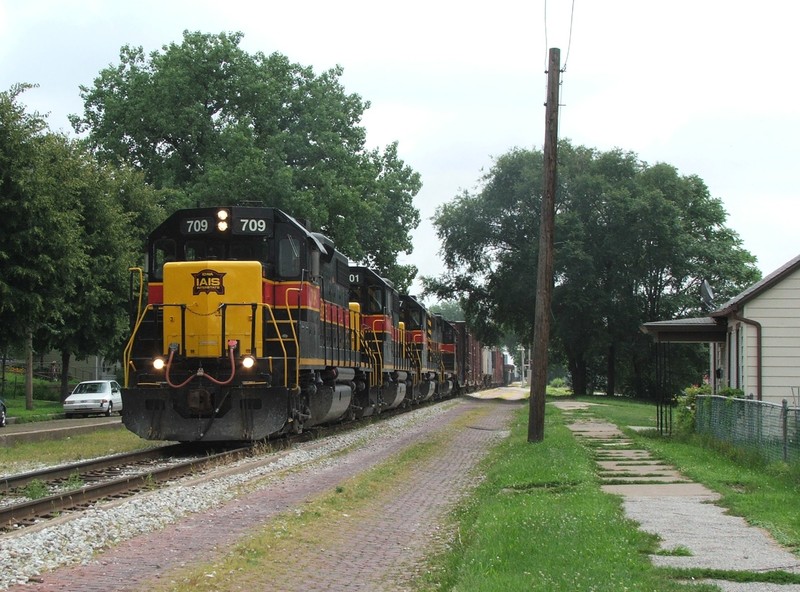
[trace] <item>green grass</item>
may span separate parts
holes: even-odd
[[[607,420],[621,426],[639,426],[656,428],[657,424],[656,406],[652,403],[619,397],[595,396],[593,397],[579,397],[574,400],[592,404],[590,409],[582,413]]]
[[[587,413],[606,419],[620,426],[637,446],[645,447],[663,460],[675,466],[686,476],[723,495],[719,504],[729,509],[732,514],[744,517],[750,524],[764,528],[781,544],[796,552],[800,552],[800,514],[796,510],[800,497],[800,466],[781,463],[767,463],[757,457],[724,444],[694,436],[661,436],[655,432],[638,433],[625,427],[632,425],[655,425],[656,409],[654,405],[621,398],[581,398],[586,402],[602,402],[602,405],[593,405]]]
[[[657,548],[656,538],[638,530],[636,524],[624,517],[619,497],[602,493],[590,449],[582,447],[565,425],[561,412],[548,405],[544,441],[536,444],[527,444],[527,408],[519,414],[511,436],[495,450],[485,464],[486,477],[469,503],[458,510],[454,517],[457,536],[450,551],[431,560],[430,570],[417,582],[417,590],[500,591],[523,590],[529,591],[576,590],[613,591],[630,590],[671,592],[681,590],[717,590],[713,587],[692,587],[664,576],[665,572],[652,566],[647,555]]]
[[[657,542],[623,517],[618,498],[600,492],[591,446],[581,446],[565,426],[565,415],[548,405],[544,442],[532,444],[526,442],[527,408],[520,413],[510,438],[496,450],[486,464],[486,479],[468,504],[458,510],[453,519],[459,536],[449,551],[432,559],[427,573],[417,583],[417,590],[499,591],[520,590],[718,590],[712,585],[690,586],[687,582],[709,577],[744,582],[800,583],[798,576],[781,571],[758,573],[654,568],[646,555],[656,552]],[[654,431],[636,432],[626,426],[656,426],[656,406],[623,398],[591,397],[580,400],[594,404],[589,410],[569,412],[569,421],[595,416],[619,425],[634,442],[634,446],[650,449],[655,456],[676,465],[684,474],[724,494],[721,503],[753,524],[768,529],[779,542],[800,552],[800,518],[796,512],[800,469],[779,464],[765,465],[730,449],[696,439],[661,437]],[[683,555],[689,550],[679,547],[661,553]]]
[[[99,430],[95,432],[70,436],[48,441],[21,443],[0,447],[0,475],[27,471],[39,466],[73,462],[114,454],[150,448],[165,442],[143,440],[138,436],[124,429]]]
[[[18,373],[6,371],[6,383],[0,396],[6,404],[8,417],[12,418],[21,423],[51,419],[53,415],[63,414],[63,408],[60,398],[60,382],[56,382],[37,378],[33,379],[33,410],[26,409],[25,385],[24,376]],[[70,391],[78,383],[74,381],[69,384]]]
[[[20,423],[25,423],[47,419],[51,419],[53,415],[58,415],[63,413],[63,407],[61,402],[50,401],[37,399],[34,400],[34,410],[27,410],[24,396],[8,399],[4,399],[7,409],[7,417],[14,418]]]
[[[49,490],[46,484],[40,480],[36,479],[26,485],[23,489],[22,493],[29,499],[34,500],[43,498],[49,494]]]

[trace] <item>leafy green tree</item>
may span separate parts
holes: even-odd
[[[141,175],[127,169],[98,164],[90,154],[82,150],[76,144],[74,155],[79,166],[72,177],[73,188],[78,199],[81,213],[81,239],[85,265],[74,279],[78,298],[64,309],[62,327],[49,339],[50,346],[62,352],[62,396],[67,396],[67,372],[70,356],[82,359],[92,355],[101,355],[112,360],[119,360],[129,331],[129,269],[140,262],[146,229],[153,227],[161,217],[161,210],[155,204],[159,195],[143,183]]]
[[[411,251],[410,232],[419,224],[419,214],[411,202],[420,189],[420,177],[398,158],[396,143],[381,151],[365,150],[366,132],[359,122],[369,105],[359,95],[346,93],[339,80],[343,72],[339,66],[315,76],[313,69],[294,64],[281,54],[249,54],[240,48],[242,33],[212,35],[184,32],[181,44],[170,44],[146,57],[142,48],[122,47],[119,65],[103,69],[91,88],[83,86],[84,115],[71,117],[75,131],[84,134],[100,158],[116,164],[128,163],[143,172],[148,183],[171,192],[167,211],[188,205],[260,204],[278,207],[330,235],[342,251],[355,261],[372,265],[401,287],[409,285],[416,269],[397,265],[397,252]],[[381,228],[381,232],[362,232],[365,227]]]
[[[429,310],[434,313],[442,315],[443,318],[449,321],[464,321],[464,313],[458,301],[452,300],[444,300],[430,306]]]
[[[702,279],[709,279],[722,293],[731,295],[758,279],[759,273],[736,233],[724,226],[726,215],[720,201],[711,197],[705,184],[697,176],[682,177],[670,165],[641,163],[634,153],[615,150],[604,153],[562,141],[559,147],[559,182],[557,195],[555,281],[552,309],[554,318],[551,346],[553,358],[569,367],[575,393],[586,393],[603,384],[607,391],[646,395],[652,391],[653,360],[648,339],[638,330],[642,322],[702,314],[698,292]],[[541,189],[541,152],[516,149],[498,158],[477,195],[463,194],[437,211],[436,224],[449,272],[442,278],[425,278],[426,289],[441,295],[455,293],[465,299],[468,321],[486,328],[484,335],[503,327],[516,333],[528,344],[532,333]],[[703,361],[696,347],[683,354],[688,372],[699,372]]]
[[[533,332],[533,308],[535,300],[536,278],[535,262],[537,258],[540,192],[542,155],[538,152],[539,164],[537,168],[528,151],[516,149],[499,157],[489,172],[482,177],[483,189],[475,195],[465,191],[438,209],[435,220],[447,272],[442,278],[422,278],[425,290],[443,299],[458,297],[464,309],[465,317],[479,340],[485,343],[497,343],[504,330],[515,332],[526,345],[531,343]]]
[[[353,211],[354,218],[337,218],[340,222],[340,227],[334,234],[340,238],[345,230],[355,235],[342,242],[346,244],[356,243],[360,246],[360,250],[348,254],[353,258],[383,272],[400,292],[407,292],[417,273],[417,268],[412,265],[397,264],[397,254],[401,252],[412,253],[413,247],[410,230],[417,227],[420,221],[419,211],[413,206],[413,199],[422,186],[419,174],[403,164],[397,153],[397,143],[392,143],[382,152],[374,150],[367,155],[371,164],[372,174],[365,180],[360,201],[355,202],[361,211]],[[366,225],[375,231],[365,233],[363,225],[350,223],[354,219],[364,220]]]
[[[75,170],[71,159],[69,142],[64,136],[48,133],[43,119],[37,114],[28,114],[16,99],[29,85],[16,85],[8,92],[0,92],[0,211],[4,213],[0,218],[0,318],[5,344],[25,345],[29,374],[26,389],[28,409],[33,405],[30,375],[32,368],[32,349],[34,337],[56,333],[64,324],[64,311],[78,297],[75,280],[86,265],[86,258],[81,243],[81,217],[77,198],[71,186]]]
[[[28,86],[20,85],[0,95],[0,200],[4,214],[0,219],[0,320],[4,328],[2,350],[11,345],[35,346],[40,352],[58,348],[62,353],[62,395],[66,394],[70,355],[82,358],[96,354],[119,360],[127,328],[128,268],[137,262],[146,230],[162,218],[162,210],[157,206],[158,194],[145,184],[141,175],[128,169],[102,165],[79,142],[47,131],[46,122],[37,115],[27,114],[17,98]]]

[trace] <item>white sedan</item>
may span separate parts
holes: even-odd
[[[122,412],[121,386],[115,381],[111,380],[97,380],[93,381],[85,381],[78,384],[70,395],[64,400],[63,409],[66,417],[70,418],[79,415],[103,414],[109,416],[114,412]]]

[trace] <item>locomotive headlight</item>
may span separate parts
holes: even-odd
[[[228,221],[229,217],[229,211],[225,209],[220,209],[217,213],[217,217],[218,221],[217,223],[217,227],[220,232],[224,232],[228,229],[229,225]]]
[[[242,360],[242,365],[245,369],[249,369],[253,367],[255,364],[255,359],[251,356],[245,356]]]
[[[165,362],[163,358],[159,357],[153,360],[153,365],[154,369],[159,371],[163,369],[165,366]]]

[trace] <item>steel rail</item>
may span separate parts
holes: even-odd
[[[185,447],[180,444],[158,446],[146,450],[127,453],[122,453],[79,462],[36,470],[28,472],[5,476],[0,476],[0,493],[6,493],[24,486],[34,481],[41,481],[48,482],[68,478],[76,474],[83,474],[126,464],[131,464],[185,453]]]
[[[135,493],[156,483],[161,483],[175,479],[249,450],[248,447],[222,452],[133,475],[96,484],[3,508],[0,508],[0,528],[7,531],[32,524],[38,518],[46,518],[81,506],[96,501],[114,497],[121,497]]]

